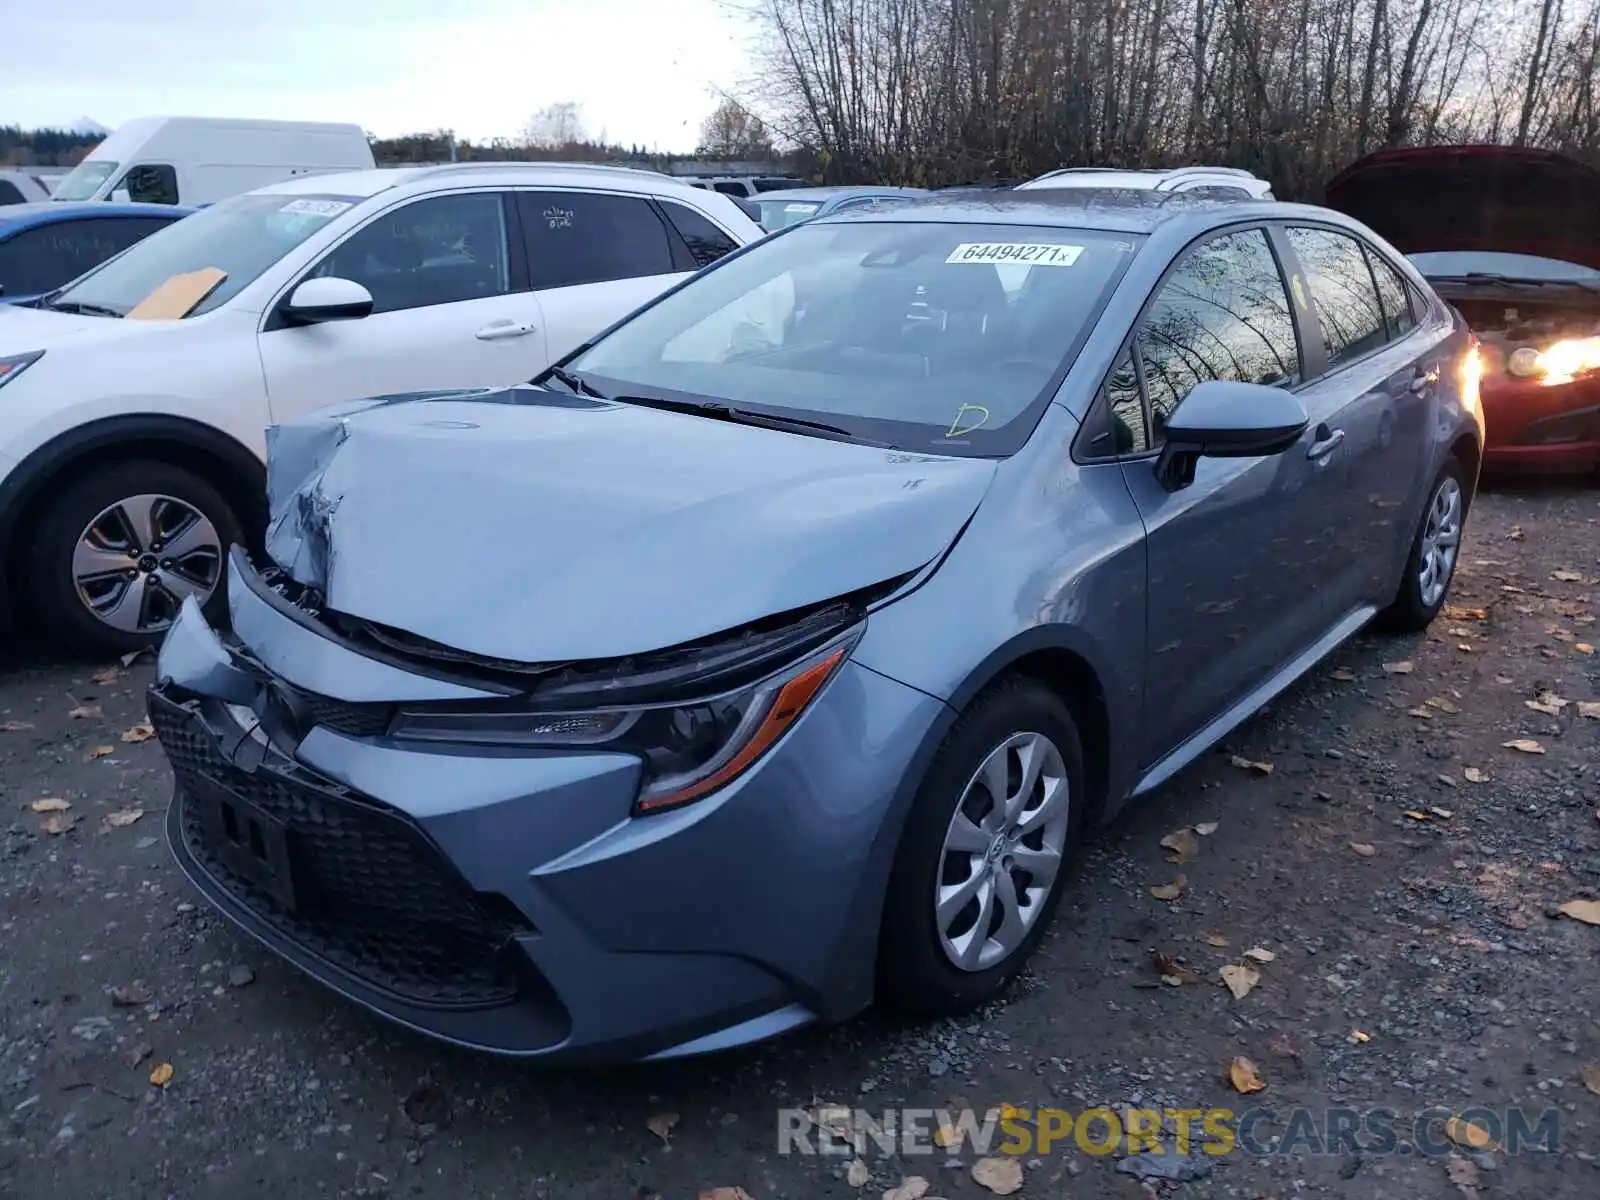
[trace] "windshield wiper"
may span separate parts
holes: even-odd
[[[122,319],[125,314],[117,310],[107,306],[71,301],[51,301],[42,306],[49,310],[78,315],[86,315],[103,316]]]
[[[1574,287],[1589,290],[1597,290],[1596,284],[1581,280],[1545,279],[1513,276],[1494,272],[1469,272],[1464,274],[1438,275],[1429,277],[1435,282],[1454,283],[1483,283],[1516,286],[1539,287]]]
[[[547,373],[567,387],[575,394],[586,394],[601,400],[610,399],[579,376],[561,367],[557,366],[549,368]]]
[[[839,426],[798,417],[774,414],[736,407],[720,401],[687,401],[654,396],[620,395],[611,399],[642,406],[702,416],[740,424],[784,430],[804,432],[820,432],[857,441],[861,440],[849,430]]]

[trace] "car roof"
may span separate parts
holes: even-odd
[[[793,202],[814,200],[820,203],[830,199],[849,196],[868,195],[890,197],[904,195],[926,195],[925,189],[871,185],[830,185],[769,191],[751,198],[760,201],[776,200]]]
[[[198,211],[190,207],[146,203],[93,201],[43,201],[0,206],[0,232],[15,233],[21,228],[82,219],[116,217],[155,217],[176,219]]]
[[[811,225],[866,221],[905,223],[929,222],[1082,228],[1131,233],[1150,233],[1163,224],[1192,217],[1197,225],[1220,223],[1218,219],[1315,217],[1351,226],[1352,221],[1328,210],[1274,201],[1200,197],[1191,193],[1132,189],[1065,189],[1005,190],[971,193],[934,193],[893,206],[847,210],[820,218]]]
[[[672,176],[642,168],[601,164],[548,162],[467,162],[430,166],[382,168],[301,176],[260,188],[253,194],[276,195],[301,195],[322,194],[366,198],[397,188],[434,181],[441,187],[459,183],[481,183],[504,186],[552,185],[574,187],[595,187],[646,194],[695,193],[694,187]]]

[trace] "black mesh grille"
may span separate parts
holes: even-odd
[[[387,730],[392,714],[391,706],[383,704],[347,702],[305,692],[296,693],[314,723],[339,733],[360,738],[381,736]]]
[[[518,995],[517,979],[506,951],[516,924],[483,905],[412,822],[334,785],[307,780],[295,764],[281,757],[247,773],[221,757],[216,738],[197,715],[154,690],[150,697],[150,717],[179,782],[183,833],[186,849],[216,883],[286,938],[392,996],[422,1007],[477,1008],[511,1003]],[[292,910],[269,891],[231,868],[208,842],[199,796],[213,794],[220,785],[283,826],[296,901]]]

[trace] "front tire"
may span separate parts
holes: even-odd
[[[242,540],[242,527],[231,506],[210,484],[190,471],[156,460],[121,463],[66,486],[41,509],[32,529],[24,531],[24,556],[29,590],[36,613],[50,634],[73,647],[95,651],[126,652],[156,645],[172,622],[184,597],[192,595],[213,620],[224,613],[226,548]]]
[[[1066,864],[1086,814],[1081,740],[1069,710],[1059,697],[1037,681],[1009,679],[981,696],[956,722],[935,757],[909,815],[891,875],[880,940],[879,999],[888,1007],[909,1013],[933,1015],[965,1012],[993,998],[1019,973],[1041,940],[1061,893]]]
[[[1377,624],[1385,631],[1398,634],[1420,633],[1430,625],[1445,604],[1457,565],[1468,504],[1463,468],[1454,456],[1447,461],[1432,486],[1409,553],[1397,594],[1391,604],[1378,615]]]

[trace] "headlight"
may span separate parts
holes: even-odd
[[[1568,382],[1581,375],[1600,370],[1600,336],[1559,341],[1541,351],[1526,346],[1512,353],[1507,362],[1507,370],[1513,375],[1524,378],[1537,378],[1548,384],[1560,384]]]
[[[5,385],[43,356],[43,350],[5,357],[0,357],[0,387]]]
[[[401,712],[390,733],[393,738],[459,744],[513,745],[534,748],[617,751],[639,755],[645,762],[645,781],[635,808],[639,813],[660,811],[698,800],[737,778],[790,728],[842,664],[860,631],[859,627],[843,640],[836,640],[762,681],[712,698],[674,704],[572,712],[540,712],[485,709]]]

